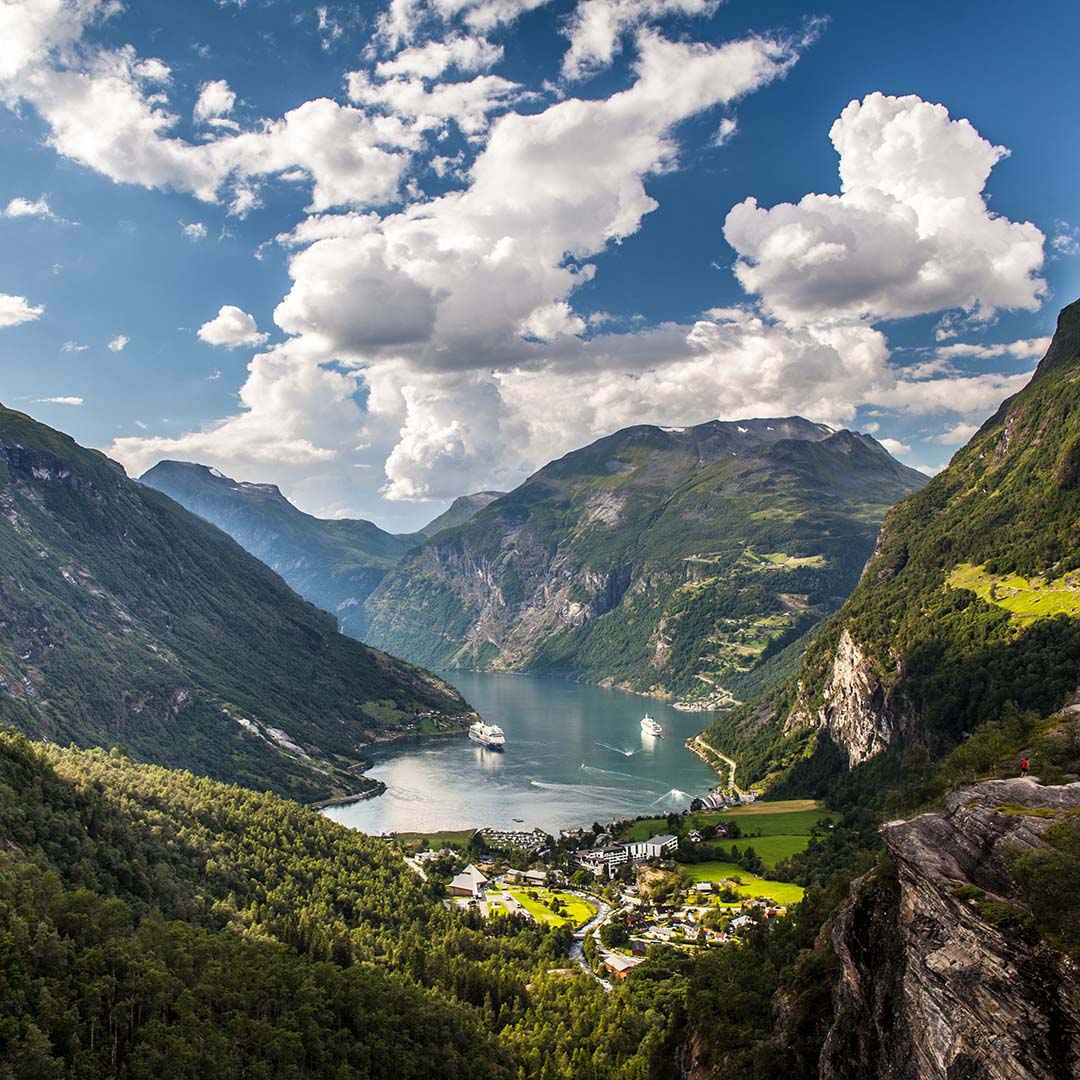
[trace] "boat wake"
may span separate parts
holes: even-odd
[[[616,776],[634,781],[639,784],[641,783],[641,777],[623,772],[587,765],[584,761],[579,768],[584,771],[600,775]]]
[[[692,796],[678,788],[672,788],[654,801],[651,805],[655,806],[666,801],[673,804],[678,804],[688,802],[692,800]]]
[[[598,742],[595,744],[600,747],[622,755],[628,758],[633,756],[640,751],[640,747],[638,750],[634,750],[616,747],[606,743]]]
[[[532,779],[529,786],[557,794],[562,800],[571,796],[623,807],[626,800],[626,792],[624,788],[608,787],[597,785],[583,785],[548,782]]]

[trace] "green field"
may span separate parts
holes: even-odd
[[[809,836],[811,831],[818,821],[828,816],[836,822],[838,816],[834,811],[814,810],[746,815],[735,812],[711,813],[691,816],[692,827],[731,820],[736,821],[745,838],[759,833],[762,837],[775,836]]]
[[[811,800],[791,800],[787,802],[764,802],[717,812],[707,812],[691,815],[686,820],[688,829],[735,819],[744,835],[759,834],[763,837],[774,836],[808,836],[818,821],[827,816],[838,821],[839,815],[832,811],[827,811]],[[635,822],[622,833],[625,840],[644,840],[670,830],[666,818],[652,818]]]
[[[768,870],[773,870],[779,862],[804,850],[808,845],[812,829],[824,816],[838,820],[839,815],[825,810],[812,800],[790,800],[785,802],[762,802],[719,812],[711,812],[692,815],[687,819],[687,829],[716,824],[721,821],[736,820],[743,835],[733,840],[716,840],[709,842],[708,848],[724,857],[733,843],[742,851],[751,846]],[[625,840],[643,840],[666,831],[670,828],[665,818],[654,818],[633,823],[623,834]]]
[[[800,885],[772,881],[749,874],[737,865],[729,862],[710,861],[684,867],[695,882],[717,882],[727,878],[737,878],[743,883],[736,887],[740,895],[747,898],[762,896],[769,897],[779,904],[787,906],[802,901],[804,890]]]
[[[723,848],[725,854],[733,844],[744,852],[748,847],[752,847],[768,870],[773,870],[778,862],[802,851],[806,848],[809,838],[805,835],[767,835],[760,837],[744,837],[737,840],[709,844],[710,849]]]
[[[557,925],[568,924],[576,928],[589,921],[596,914],[596,909],[590,904],[567,892],[531,888],[507,887],[504,891],[515,900],[540,923]],[[562,917],[558,916],[545,904],[557,896],[564,905],[566,915]],[[529,896],[529,892],[535,892],[539,900],[534,900]]]
[[[946,583],[950,588],[971,590],[986,602],[1004,608],[1017,622],[1028,623],[1062,614],[1080,618],[1080,575],[1074,572],[1050,582],[1038,576],[1028,579],[1018,575],[993,575],[982,567],[963,562],[950,573]]]
[[[465,850],[475,830],[468,830],[433,832],[428,833],[410,832],[402,832],[393,834],[394,839],[408,849],[425,850],[440,850],[444,848],[459,850]]]

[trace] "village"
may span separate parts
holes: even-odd
[[[785,880],[785,861],[836,825],[810,800],[754,804],[750,798],[733,805],[710,805],[701,800],[682,813],[562,831],[557,838],[538,830],[483,828],[466,832],[393,836],[414,871],[444,891],[444,905],[474,912],[485,920],[515,916],[566,930],[568,955],[605,985],[628,976],[637,966],[666,948],[692,952],[722,947],[782,916],[804,895],[802,887]]]

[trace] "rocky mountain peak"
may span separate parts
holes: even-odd
[[[1055,332],[1050,347],[1038,366],[1036,373],[1036,378],[1044,375],[1048,372],[1080,361],[1080,298],[1060,311]]]

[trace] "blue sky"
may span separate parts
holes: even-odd
[[[115,455],[135,475],[163,456],[203,461],[242,479],[276,482],[307,511],[369,517],[396,530],[416,526],[461,491],[510,486],[548,459],[628,423],[693,424],[710,418],[793,413],[873,432],[904,461],[931,471],[942,464],[1036,363],[1059,307],[1080,294],[1074,58],[1080,15],[1073,4],[807,4],[696,0],[394,0],[390,6],[281,1],[116,4],[113,0],[15,0],[0,14],[0,399]]]

